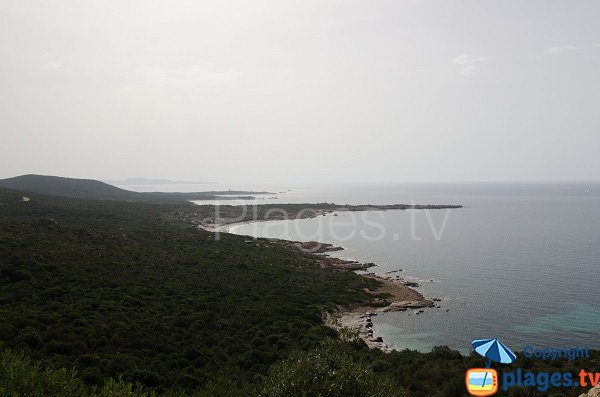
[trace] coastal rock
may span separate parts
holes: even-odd
[[[330,247],[326,249],[328,252],[333,251],[340,251],[345,249],[342,247],[337,246],[333,246],[331,247]]]
[[[580,395],[579,397],[600,397],[600,385],[598,385],[590,390],[586,393]]]
[[[310,241],[308,242],[297,242],[296,245],[301,251],[313,253],[322,253],[345,250],[343,247],[335,246],[331,244],[314,241]]]
[[[319,261],[320,266],[324,268],[335,268],[341,270],[352,271],[359,270],[363,270],[370,267],[375,266],[374,264],[364,264],[354,261],[350,261],[342,259],[329,257],[322,257]]]
[[[340,312],[331,317],[326,317],[325,324],[337,330],[346,328],[357,331],[359,336],[367,345],[371,349],[379,349],[385,352],[392,351],[381,341],[373,341],[372,322],[369,318],[378,312],[403,311],[410,309],[421,309],[434,306],[434,302],[424,298],[422,294],[406,285],[403,281],[390,279],[372,273],[368,273],[361,276],[379,281],[380,285],[374,289],[365,289],[365,292],[372,293],[374,297],[380,294],[389,295],[386,299],[375,299],[371,302],[358,305],[350,305],[339,308]],[[326,257],[318,259],[322,267],[342,268],[347,265],[344,260]],[[349,264],[356,264],[354,261]],[[337,261],[341,261],[338,265]]]
[[[376,299],[368,303],[369,306],[374,307],[385,307],[390,305],[391,304],[389,301],[382,299]]]
[[[420,287],[420,285],[418,283],[414,282],[405,281],[404,283],[403,281],[403,285],[410,287]]]

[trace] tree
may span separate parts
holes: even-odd
[[[374,373],[371,364],[353,360],[348,347],[341,342],[333,340],[325,340],[320,347],[306,352],[298,351],[291,354],[289,358],[273,366],[260,394],[261,397],[286,397],[290,396],[311,397],[395,397],[405,396],[404,392],[400,390],[390,378]]]

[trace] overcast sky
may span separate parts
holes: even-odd
[[[214,181],[468,181],[521,180],[600,180],[600,1],[558,0],[318,1],[216,1],[96,1],[0,0],[0,178],[29,173],[109,179],[137,176]]]

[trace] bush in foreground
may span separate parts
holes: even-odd
[[[260,394],[261,397],[287,397],[291,396],[322,397],[345,397],[349,396],[362,397],[398,397],[406,395],[398,389],[390,378],[375,374],[371,365],[363,362],[353,360],[350,353],[343,344],[332,340],[328,340],[322,343],[321,347],[307,352],[293,352],[290,357],[273,366]]]
[[[95,388],[88,390],[81,379],[77,375],[76,371],[63,369],[44,368],[38,363],[33,362],[23,354],[5,350],[0,353],[0,396],[7,397],[36,396],[60,397],[64,396],[75,397],[89,396],[94,397],[153,397],[154,393],[146,392],[140,387],[120,380],[108,379],[102,388]]]

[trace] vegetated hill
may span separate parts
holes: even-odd
[[[109,200],[134,201],[145,201],[144,196],[140,193],[124,190],[97,180],[68,178],[63,177],[39,175],[29,174],[0,180],[0,186],[6,188],[51,195],[86,199]]]
[[[356,397],[466,397],[464,380],[466,369],[483,367],[486,360],[474,353],[470,357],[440,346],[428,354],[405,350],[387,354],[367,348],[361,340],[352,342],[333,339],[335,332],[323,326],[320,314],[341,304],[352,304],[373,298],[364,291],[374,287],[376,282],[350,273],[321,268],[315,258],[262,238],[248,244],[248,237],[226,234],[216,235],[181,222],[172,213],[190,211],[190,205],[85,200],[32,193],[22,202],[23,192],[0,188],[0,396],[97,397],[119,396],[144,397],[168,396],[221,397],[351,396]],[[590,359],[533,360],[519,355],[515,364],[502,366],[502,371],[572,372],[575,380],[580,369],[600,367],[600,351],[590,351]],[[553,396],[576,397],[584,390],[579,387],[540,390],[516,386],[508,391],[500,390],[495,396]],[[215,211],[208,205],[193,207],[200,217]],[[139,391],[130,382],[139,382],[148,389]],[[268,206],[258,206],[258,213],[266,213]],[[240,208],[225,206],[224,211],[234,211]],[[296,205],[288,205],[286,210],[293,211]]]
[[[182,203],[192,200],[224,199],[220,196],[242,195],[247,199],[253,198],[248,194],[263,194],[268,192],[219,191],[205,192],[177,193],[148,192],[140,193],[119,188],[100,181],[89,179],[81,179],[29,174],[0,180],[0,187],[57,196],[85,199],[141,202],[164,203]],[[229,197],[238,199],[241,197]]]
[[[163,210],[172,211],[176,205],[84,200],[32,194],[30,201],[21,201],[20,193],[0,187],[0,349],[11,348],[42,362],[60,367],[76,368],[87,385],[102,385],[106,378],[123,376],[126,381],[137,381],[161,391],[171,388],[193,390],[220,376],[247,382],[257,381],[268,373],[269,366],[296,349],[316,347],[321,340],[335,333],[321,324],[321,313],[344,303],[360,302],[374,298],[363,290],[377,286],[376,282],[353,274],[321,269],[317,261],[294,251],[262,239],[255,244],[246,244],[243,236],[223,235],[217,240],[212,233],[164,219]]]

